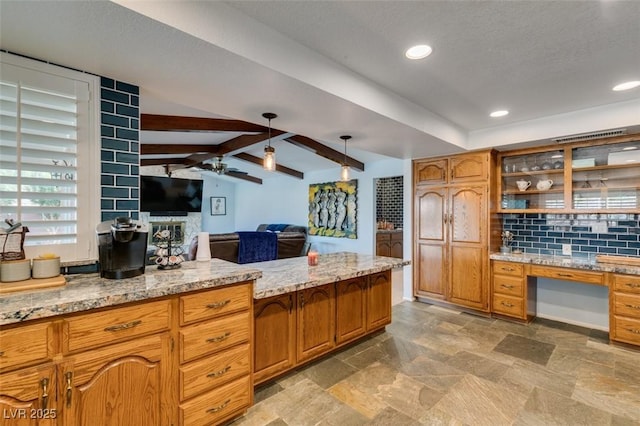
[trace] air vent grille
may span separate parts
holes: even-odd
[[[626,134],[626,129],[615,129],[613,130],[597,132],[580,134],[557,138],[553,138],[552,141],[558,143],[566,143],[582,141],[612,137],[618,136]]]

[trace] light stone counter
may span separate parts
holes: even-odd
[[[631,265],[605,263],[597,262],[593,259],[559,256],[528,254],[510,254],[494,253],[490,255],[490,259],[539,265],[563,267],[586,270],[604,272],[610,272],[634,275],[640,275],[640,267]]]
[[[158,270],[156,266],[147,267],[144,275],[128,279],[114,280],[100,278],[98,274],[89,274],[67,275],[67,284],[63,287],[23,292],[12,293],[0,296],[0,326],[35,319],[111,306],[197,290],[211,288],[259,278],[262,274],[253,264],[241,265],[213,258],[210,262],[184,262],[181,268],[172,270]]]
[[[301,257],[254,263],[250,265],[262,271],[262,278],[258,279],[254,288],[254,298],[259,299],[331,283],[401,267],[409,264],[411,262],[395,258],[344,252],[319,255],[318,266],[308,266],[307,257]]]

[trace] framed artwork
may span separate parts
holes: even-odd
[[[357,201],[357,180],[309,184],[309,221],[309,235],[357,239],[357,219],[356,215]]]
[[[212,196],[214,197],[210,197],[211,207],[211,214],[212,216],[219,215],[226,215],[226,197],[222,197]]]

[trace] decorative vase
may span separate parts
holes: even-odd
[[[500,252],[504,254],[510,254],[512,251],[512,247],[508,246],[501,246],[500,248]]]
[[[211,254],[209,242],[209,232],[198,232],[198,245],[196,255],[196,260],[202,262],[211,260]]]

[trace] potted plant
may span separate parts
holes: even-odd
[[[513,240],[514,235],[512,232],[508,231],[502,231],[501,236],[502,240],[501,253],[511,253],[512,249],[511,245]]]

